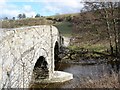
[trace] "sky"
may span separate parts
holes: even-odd
[[[19,13],[20,14],[25,13],[27,17],[34,17],[36,14],[40,14],[42,16],[49,16],[59,14],[75,13],[81,12],[80,11],[83,6],[83,3],[80,3],[80,0],[0,0],[0,18],[9,17],[7,18],[17,17]]]

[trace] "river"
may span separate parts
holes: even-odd
[[[96,79],[100,79],[104,74],[110,74],[111,72],[110,65],[103,64],[95,65],[84,65],[76,64],[64,63],[60,63],[56,65],[56,69],[60,71],[63,71],[68,72],[73,74],[73,79],[69,81],[62,83],[45,84],[37,84],[39,83],[32,85],[32,88],[74,88],[79,86],[81,82],[83,82],[87,80],[91,80],[92,78],[92,80]]]

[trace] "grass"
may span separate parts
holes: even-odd
[[[41,17],[39,18],[27,18],[19,20],[6,20],[2,21],[2,28],[15,28],[27,26],[31,26],[42,25],[49,25],[53,23],[53,22],[49,20],[50,21],[46,20],[46,18]]]
[[[83,48],[85,48],[91,51],[99,52],[103,52],[107,49],[105,48],[108,48],[108,46],[103,44],[95,44],[91,45],[84,45]]]
[[[50,16],[47,16],[47,18],[62,18],[70,16],[74,17],[72,16],[78,16],[80,14],[78,13],[73,13],[71,14],[62,14]]]
[[[68,47],[73,50],[77,50],[82,49],[80,48],[87,49],[89,51],[102,52],[108,51],[106,50],[109,49],[109,43],[103,44],[104,43],[91,44],[82,43],[81,45],[81,43],[78,45],[72,45]]]
[[[109,56],[111,54],[107,51],[109,51],[109,45],[108,44],[110,43],[105,43],[101,42],[103,43],[89,44],[84,44],[86,43],[77,45],[76,44],[74,45],[70,45],[68,48],[73,51],[76,52],[84,52],[82,53],[75,53],[78,55],[75,59],[78,57],[78,60],[80,57],[84,58],[100,58]]]
[[[72,32],[72,24],[69,22],[62,22],[55,24],[55,25],[61,33],[62,34],[65,36],[71,36]]]
[[[111,75],[105,74],[105,75],[100,78],[102,79],[96,80],[90,80],[92,79],[87,80],[83,83],[82,84],[77,86],[77,88],[109,88],[107,89],[112,88],[116,89],[114,88],[120,89],[120,80],[119,82],[120,78],[119,74],[114,73]]]
[[[61,33],[62,34],[66,36],[70,36],[72,32],[72,24],[71,23],[66,21],[58,22],[52,21],[54,20],[48,20],[47,17],[40,17],[38,18],[28,18],[17,20],[6,20],[2,21],[2,28],[17,28],[26,26],[30,26],[43,25],[52,25],[56,26]],[[59,15],[61,16],[57,15],[59,16],[54,16],[54,18],[58,18],[62,17],[62,18],[66,16],[69,16],[67,15],[63,16],[65,15]],[[53,17],[52,15],[51,17]],[[53,23],[55,22],[55,24]]]
[[[35,84],[31,85],[31,88],[44,88],[45,89],[50,88],[54,89],[53,88],[59,87],[61,88],[59,89],[64,89],[69,88],[67,89],[72,89],[76,90],[77,89],[78,90],[85,89],[83,90],[87,89],[91,89],[89,90],[94,89],[96,90],[100,89],[104,89],[104,88],[108,90],[110,89],[111,90],[120,90],[120,80],[119,82],[120,78],[119,74],[113,73],[111,75],[109,74],[105,74],[98,79],[90,79],[90,77],[81,78],[79,79],[78,77],[78,82],[80,79],[80,83],[76,83],[76,81],[71,82],[73,83],[73,84],[69,86],[70,82],[62,83],[51,84],[47,84],[43,85],[41,84],[37,85],[39,84]],[[60,86],[64,86],[62,87],[66,86],[67,87],[63,88]]]

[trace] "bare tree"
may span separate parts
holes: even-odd
[[[83,14],[82,18],[79,19],[81,20],[77,21],[77,23],[84,24],[84,29],[86,26],[87,25],[91,25],[89,24],[90,22],[92,26],[89,27],[92,27],[93,25],[94,29],[95,27],[97,31],[98,27],[100,27],[99,24],[94,23],[94,22],[99,21],[99,23],[103,23],[101,24],[106,26],[105,27],[104,30],[107,34],[106,38],[107,37],[109,41],[109,44],[111,55],[114,55],[114,50],[115,50],[115,54],[117,57],[118,53],[117,55],[118,51],[118,28],[117,30],[118,26],[117,24],[118,12],[117,14],[118,8],[118,2],[85,2],[84,5],[84,9],[83,7],[81,15]],[[94,16],[89,16],[89,18],[85,17],[86,16],[85,13],[92,13],[93,15]],[[78,26],[77,24],[76,27]],[[114,42],[113,40],[114,37]],[[78,16],[80,17],[82,16]],[[95,19],[94,17],[95,15]],[[115,46],[115,49],[114,48]]]
[[[117,30],[118,28],[118,53],[119,51],[118,55],[119,53],[118,57],[120,58],[120,29],[119,31],[120,27],[120,17],[119,19],[120,13],[118,13],[117,26],[118,26]],[[118,12],[120,12],[120,1],[118,4]]]

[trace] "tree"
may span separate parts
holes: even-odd
[[[116,56],[119,56],[118,51],[118,35],[119,37],[118,32],[119,30],[117,28],[117,20],[118,16],[117,18],[115,14],[115,8],[116,9],[118,9],[118,2],[113,2],[115,3],[109,2],[111,10],[111,17],[112,15],[111,21],[113,25],[114,36],[115,48],[115,52]],[[118,14],[118,12],[116,12],[117,16]],[[118,11],[119,10],[117,10],[117,11]],[[117,7],[117,8],[116,8],[116,7]]]
[[[118,56],[120,59],[120,29],[119,31],[120,27],[120,18],[117,19],[118,24],[117,22],[118,30]],[[120,12],[120,1],[118,4],[119,8],[118,6],[118,12]],[[120,15],[120,13],[118,13],[118,18]]]
[[[23,12],[22,18],[26,18],[26,16]]]
[[[15,17],[11,18],[14,20],[15,20]]]
[[[5,17],[4,20],[8,20],[8,17]]]
[[[86,26],[89,20],[94,26],[94,27],[98,28],[98,25],[100,28],[99,24],[96,24],[93,22],[98,21],[103,25],[105,25],[104,31],[107,32],[107,36],[105,37],[107,37],[109,41],[109,45],[111,53],[112,56],[114,52],[114,50],[115,50],[115,53],[117,57],[118,49],[118,44],[117,40],[118,42],[118,35],[119,37],[118,32],[117,26],[118,28],[117,24],[117,20],[115,19],[119,18],[116,16],[118,16],[117,14],[119,13],[116,13],[118,8],[118,2],[85,2],[84,5],[84,7],[82,11],[85,15],[86,11],[89,13],[91,13],[92,11],[93,15],[94,16],[99,18],[95,18],[97,19],[93,21],[94,17],[92,19],[92,16],[88,17],[90,18],[85,17],[83,22],[83,19],[82,21],[84,14],[81,19],[82,20],[77,21],[80,22],[82,22],[82,25],[84,21],[84,26]],[[114,46],[116,48],[114,49]],[[113,40],[114,37],[114,42]]]
[[[66,17],[66,21],[69,21],[69,23],[72,19],[72,15],[71,17],[70,15]]]
[[[40,17],[40,14],[36,14],[35,18],[36,18]]]
[[[18,18],[21,19],[26,18],[26,16],[23,12],[23,14],[18,14]]]
[[[18,14],[18,18],[21,19],[22,19],[23,15],[22,17],[22,14]]]
[[[101,11],[103,11],[98,13],[101,14],[103,16],[102,21],[103,23],[103,19],[106,23],[107,29],[106,28],[107,32],[109,41],[111,51],[111,55],[113,55],[113,50],[115,50],[115,55],[118,56],[118,41],[117,43],[118,39],[118,33],[117,35],[118,30],[117,32],[116,22],[117,24],[116,19],[119,18],[115,15],[119,13],[116,13],[117,10],[116,10],[118,7],[118,2],[98,2],[100,3],[93,4],[93,8],[96,8],[97,6],[97,9],[101,9]],[[112,43],[112,37],[114,37],[114,43]],[[115,44],[115,49],[113,49],[113,45]]]

